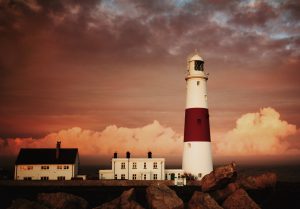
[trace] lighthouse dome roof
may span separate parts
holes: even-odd
[[[194,60],[204,61],[202,57],[197,54],[195,54],[191,56],[188,58],[188,61],[196,61]]]

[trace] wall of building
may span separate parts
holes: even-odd
[[[78,170],[78,164],[68,164],[60,165],[55,164],[51,165],[16,165],[15,168],[15,180],[26,180],[26,178],[31,178],[31,180],[42,180],[43,177],[48,177],[48,180],[54,180],[58,180],[58,177],[65,177],[65,180],[70,180],[75,174],[75,170]],[[47,180],[46,178],[43,180]]]
[[[180,169],[165,169],[165,180],[174,180],[180,178],[184,175],[184,170]]]
[[[139,180],[164,180],[165,176],[164,169],[165,171],[165,159],[163,158],[113,158],[112,161],[112,170],[100,170],[99,173],[99,178],[102,179],[118,179]]]

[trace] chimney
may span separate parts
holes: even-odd
[[[127,151],[126,154],[126,158],[128,158],[129,160],[130,156],[130,152]]]
[[[61,142],[59,141],[57,141],[56,148],[56,159],[60,158],[59,157],[61,145]]]
[[[113,158],[118,158],[118,153],[116,151],[113,156]]]
[[[149,151],[148,154],[148,158],[152,158],[152,152]]]

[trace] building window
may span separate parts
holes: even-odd
[[[41,180],[49,180],[49,177],[47,176],[43,176],[42,175]]]
[[[200,82],[201,81],[197,81],[197,86],[199,86]]]
[[[137,169],[137,163],[135,162],[133,162],[132,167],[132,169]]]
[[[136,180],[137,176],[136,174],[133,174],[132,177],[133,180]]]
[[[125,178],[125,174],[121,174],[121,179],[124,180]]]
[[[41,166],[41,169],[44,170],[48,170],[49,168],[49,166]]]
[[[125,162],[122,162],[121,165],[121,169],[125,169]]]
[[[117,174],[115,174],[114,177],[114,179],[117,179]]]
[[[153,179],[156,180],[157,180],[157,176],[159,176],[157,174],[153,174]]]
[[[165,174],[165,180],[168,180],[168,176],[169,175]]]
[[[58,175],[57,180],[65,180],[65,176],[59,176]]]
[[[66,165],[65,164],[64,169],[69,169],[69,167],[70,166]]]
[[[146,174],[144,174],[144,180],[148,179],[147,178]]]
[[[144,169],[148,168],[146,166],[146,162],[144,162]]]
[[[202,173],[198,173],[198,177],[201,178],[202,177]]]
[[[57,168],[58,169],[62,169],[64,167],[62,165],[58,165]]]
[[[19,169],[22,170],[33,170],[33,166],[20,166]]]
[[[180,173],[178,173],[178,178],[180,178]]]
[[[157,169],[157,162],[154,162],[153,165],[153,169]]]
[[[32,180],[32,177],[25,177],[22,179],[27,180]]]

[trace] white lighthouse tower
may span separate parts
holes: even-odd
[[[204,71],[204,60],[197,54],[195,54],[188,59],[188,65],[187,74],[185,78],[186,82],[187,90],[186,104],[185,117],[184,140],[183,163],[182,161],[183,170],[187,173],[194,175],[197,179],[201,179],[205,175],[209,173],[213,170],[211,150],[210,135],[209,116],[208,111],[207,96],[207,92],[206,83],[208,79],[208,75]]]

